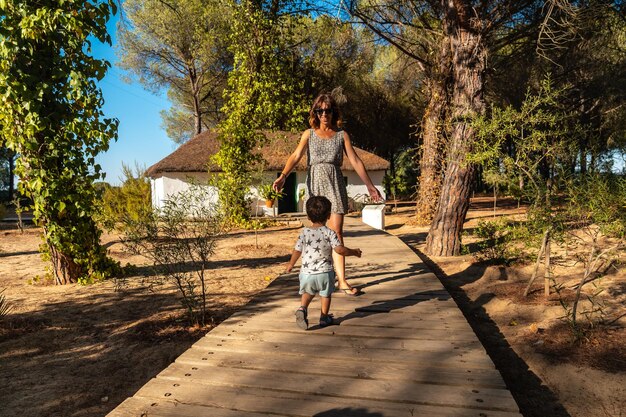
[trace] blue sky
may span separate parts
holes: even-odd
[[[169,139],[161,125],[160,111],[170,107],[170,103],[165,96],[165,92],[159,96],[147,91],[137,82],[129,84],[122,80],[125,71],[116,66],[117,59],[115,50],[117,46],[116,27],[119,17],[119,13],[110,19],[107,26],[113,42],[112,46],[93,43],[93,53],[95,57],[107,59],[112,65],[106,76],[99,84],[102,90],[105,102],[103,109],[106,117],[113,117],[119,119],[118,141],[110,143],[110,149],[105,153],[99,155],[96,160],[101,166],[106,175],[105,180],[111,184],[120,184],[122,162],[133,167],[137,164],[147,167],[157,162],[175,150],[177,145]]]

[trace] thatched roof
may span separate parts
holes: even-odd
[[[216,131],[212,130],[201,133],[182,145],[171,154],[147,169],[146,176],[155,177],[164,172],[193,172],[220,171],[219,167],[212,162],[210,157],[218,151],[219,147]],[[265,169],[269,171],[282,170],[290,154],[296,149],[301,133],[281,132],[266,133],[267,143],[260,151],[266,163]],[[384,170],[389,168],[389,162],[367,151],[354,147],[357,154],[363,162],[367,170]],[[305,155],[295,168],[298,172],[306,170],[307,164]],[[348,171],[355,171],[349,162],[345,156],[341,170]]]

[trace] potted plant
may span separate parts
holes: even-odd
[[[260,196],[266,200],[266,207],[270,208],[273,207],[274,201],[278,198],[282,197],[284,195],[282,192],[278,192],[273,189],[271,183],[263,184],[258,187],[258,191]]]
[[[298,211],[300,212],[304,212],[304,197],[305,199],[306,192],[305,188],[300,188],[298,192]]]

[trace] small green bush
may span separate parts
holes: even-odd
[[[497,264],[508,264],[518,256],[512,249],[510,245],[512,235],[511,233],[511,227],[507,221],[503,219],[488,221],[480,220],[473,234],[481,240],[477,243],[479,249],[475,256],[479,261]]]
[[[207,295],[208,281],[215,277],[209,259],[216,250],[216,244],[224,229],[224,222],[215,206],[205,203],[212,200],[211,190],[193,183],[188,190],[182,191],[166,200],[161,208],[152,210],[144,216],[134,219],[126,216],[119,226],[122,233],[122,242],[131,253],[144,256],[152,261],[157,275],[156,282],[160,281],[162,276],[167,282],[173,283],[179,291],[180,300],[187,313],[191,325],[205,326],[209,318],[209,301]]]
[[[99,186],[102,202],[102,209],[98,220],[106,230],[113,230],[118,224],[126,219],[137,221],[144,218],[152,213],[151,192],[150,180],[144,174],[144,170],[138,167],[134,170],[123,164],[124,183],[120,186],[111,186],[105,183]]]

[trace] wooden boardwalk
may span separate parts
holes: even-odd
[[[320,417],[472,416],[520,416],[518,407],[487,354],[458,308],[439,281],[399,239],[368,227],[353,219],[346,219],[346,245],[363,249],[363,259],[348,258],[348,278],[363,289],[364,295],[353,297],[335,293],[331,309],[340,325],[320,328],[316,325],[319,314],[319,299],[315,299],[309,308],[310,329],[305,332],[296,327],[294,313],[299,304],[297,292],[297,274],[279,277],[252,302],[211,331],[163,371],[110,413],[109,417],[199,417],[313,416]]]

